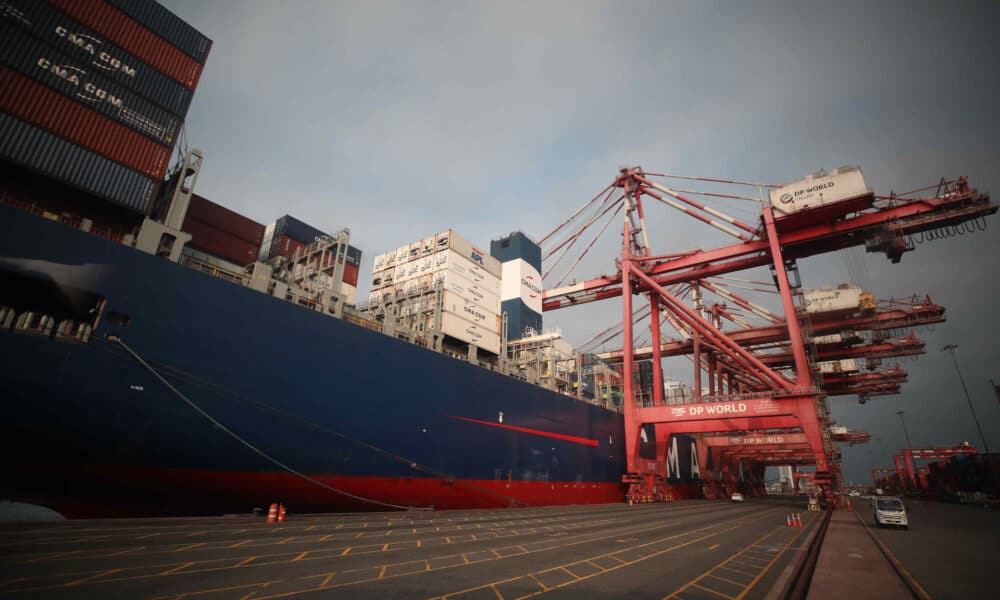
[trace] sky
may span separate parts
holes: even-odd
[[[992,1],[939,2],[390,2],[159,0],[215,41],[186,121],[186,143],[206,153],[197,192],[265,224],[288,213],[322,229],[351,228],[352,243],[364,252],[358,298],[366,297],[373,256],[450,227],[480,246],[516,229],[540,239],[608,184],[622,166],[686,175],[786,184],[820,169],[859,164],[876,193],[914,189],[965,174],[976,188],[1000,195],[999,47],[991,41],[1000,24],[1000,5]],[[910,374],[902,393],[859,405],[855,396],[829,398],[833,416],[842,425],[871,432],[873,443],[843,448],[846,480],[868,481],[871,466],[887,466],[906,443],[898,412],[902,409],[913,447],[981,443],[946,344],[959,344],[958,363],[991,450],[1000,450],[1000,405],[989,380],[1000,382],[998,216],[975,234],[921,244],[894,266],[882,255],[858,253],[864,268],[850,270],[843,252],[799,261],[805,286],[867,282],[877,298],[928,296],[946,307],[947,323],[916,331],[927,343],[927,355],[900,361]],[[726,236],[662,205],[646,208],[651,248],[658,254],[731,244]],[[546,328],[559,328],[570,342],[578,345],[621,318],[620,300],[544,314]],[[616,223],[595,245],[570,276],[580,281],[614,271],[621,230]],[[721,200],[710,205],[754,224],[760,208],[752,202]],[[757,195],[755,188],[731,189],[671,181],[673,187]],[[667,375],[691,383],[691,365],[667,360]],[[775,297],[745,294],[777,310]],[[766,280],[766,271],[739,275]]]

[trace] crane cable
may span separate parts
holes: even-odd
[[[361,497],[323,483],[300,472],[267,454],[228,428],[192,401],[168,381],[154,368],[137,353],[116,335],[108,335],[107,339],[111,342],[119,345],[168,389],[182,400],[193,410],[241,444],[271,463],[288,472],[306,481],[333,492],[364,502],[376,505],[403,510],[433,510],[433,507],[422,507],[399,505]]]

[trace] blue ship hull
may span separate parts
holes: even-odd
[[[13,282],[29,281],[43,289],[59,290],[69,303],[80,294],[98,295],[105,301],[92,337],[86,344],[10,330],[0,331],[3,449],[10,465],[0,497],[46,505],[69,516],[244,513],[279,499],[295,511],[384,510],[388,505],[451,508],[609,502],[622,501],[621,476],[625,471],[623,423],[621,415],[392,338],[15,209],[0,206],[0,269],[10,296]],[[117,335],[189,400],[255,449],[248,447],[194,410],[121,347],[108,339]],[[307,476],[297,476],[261,454]]]

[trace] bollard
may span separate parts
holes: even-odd
[[[278,523],[282,523],[286,521],[285,520],[286,509],[284,505],[279,505],[277,521]]]

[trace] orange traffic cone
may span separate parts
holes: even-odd
[[[278,503],[272,503],[269,508],[267,520],[267,523],[274,523],[277,521],[278,511]]]
[[[286,521],[285,520],[286,509],[284,505],[280,505],[279,508],[277,520],[278,523],[282,523]]]
[[[792,525],[792,521],[791,516],[790,514],[786,514],[786,526],[791,527]]]
[[[800,513],[796,513],[796,526],[799,527],[803,527],[803,523],[801,519]],[[281,518],[279,515],[279,519]]]
[[[847,509],[849,512],[853,512],[852,506],[850,501],[848,498],[847,503]]]

